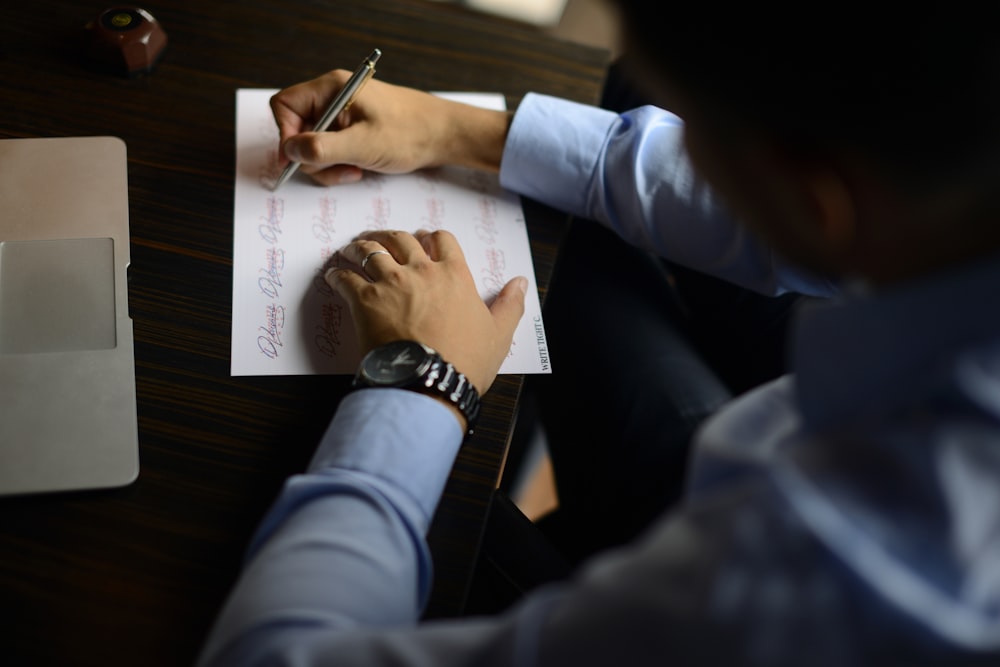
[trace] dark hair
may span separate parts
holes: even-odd
[[[780,11],[752,4],[739,8],[703,0],[664,7],[652,0],[616,0],[622,12],[626,51],[633,50],[657,72],[717,112],[734,115],[806,151],[845,145],[862,151],[890,168],[911,184],[981,171],[1000,157],[1000,41],[991,10],[979,15],[948,6],[940,10],[900,4],[896,10],[847,2]]]

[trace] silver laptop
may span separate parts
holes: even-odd
[[[126,149],[124,142],[114,137],[0,139],[0,495],[115,487],[131,483],[139,474],[132,322],[128,312],[127,269],[130,260]]]

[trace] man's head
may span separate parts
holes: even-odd
[[[921,249],[942,233],[940,217],[952,216],[952,235],[982,232],[1000,244],[1000,233],[977,229],[988,209],[998,227],[996,184],[1000,168],[1000,44],[988,16],[957,18],[945,12],[916,12],[904,16],[881,9],[832,5],[828,11],[812,6],[802,12],[734,9],[707,2],[671,8],[660,19],[661,6],[651,0],[616,0],[622,12],[626,52],[657,101],[685,118],[692,157],[734,206],[788,255],[819,270],[857,272],[880,281],[874,253],[912,252],[910,273],[930,268],[936,261]],[[939,249],[941,265],[968,253],[968,248]],[[794,227],[813,213],[821,217],[810,231]],[[893,217],[906,218],[913,235],[902,227],[891,227]]]

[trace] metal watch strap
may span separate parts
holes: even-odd
[[[467,432],[471,434],[480,411],[480,398],[478,392],[465,375],[457,371],[452,364],[444,360],[440,355],[436,353],[435,360],[427,373],[424,383],[425,388],[436,394],[442,395],[462,412],[467,421]]]
[[[467,433],[472,433],[480,412],[480,396],[473,384],[449,362],[445,361],[437,351],[419,342],[403,340],[387,344],[370,351],[362,361],[352,383],[352,388],[373,387],[391,387],[405,389],[443,398],[456,407],[467,420]],[[417,346],[423,350],[425,357],[417,376],[406,379],[388,380],[381,382],[367,373],[366,364],[391,346]]]

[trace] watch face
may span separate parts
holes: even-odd
[[[362,371],[367,378],[374,383],[386,385],[402,385],[419,377],[427,367],[430,355],[422,345],[412,341],[397,341],[379,347],[369,353],[365,358],[362,365]]]

